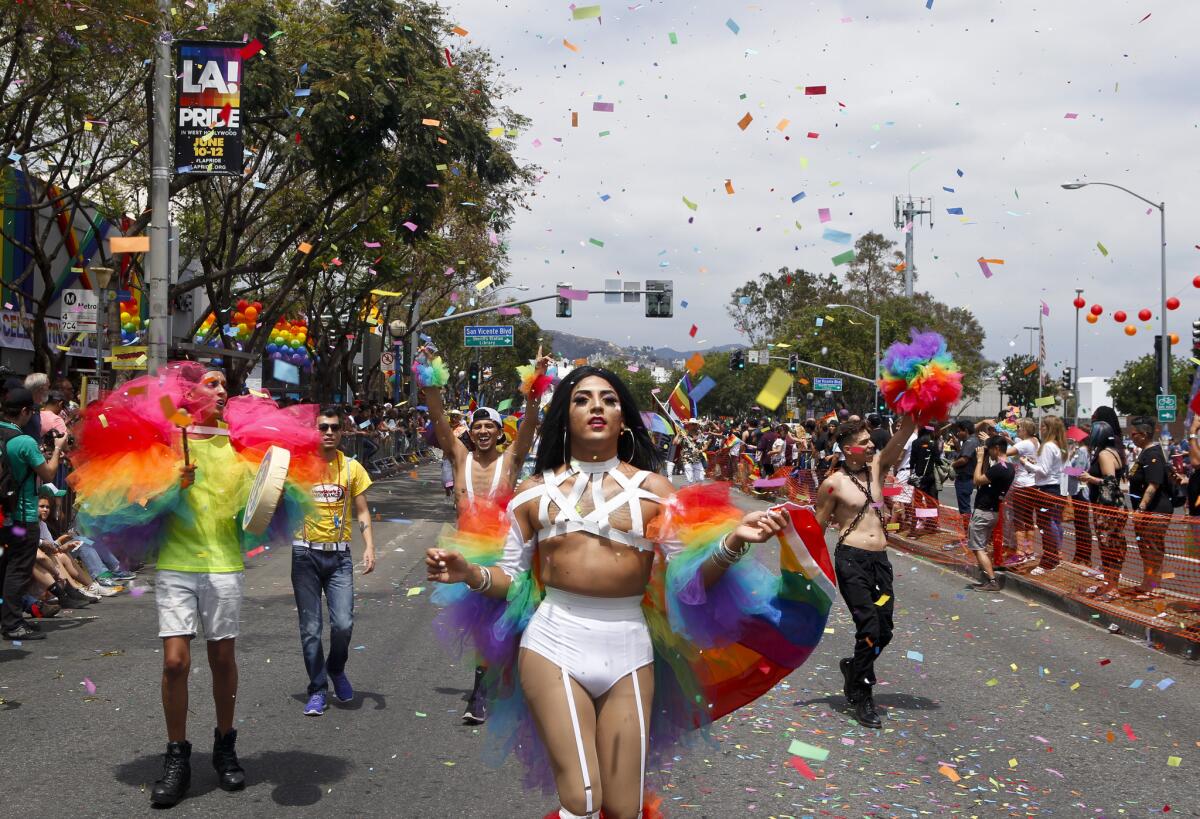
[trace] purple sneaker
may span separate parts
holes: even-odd
[[[348,702],[354,698],[354,690],[345,673],[331,675],[331,679],[333,686],[333,696],[340,702]]]
[[[323,714],[326,709],[326,695],[324,691],[320,691],[311,695],[303,711],[304,715],[313,716],[319,716]]]

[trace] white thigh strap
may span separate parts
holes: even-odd
[[[640,693],[640,687],[638,677],[638,670],[633,671],[632,676],[639,726],[641,757],[641,763],[639,771],[639,803],[638,816],[641,816],[644,797],[644,780],[646,764],[647,746],[647,736],[646,725]]]
[[[565,666],[560,666],[566,696],[580,764],[585,797],[586,816],[579,819],[587,819],[593,815],[593,800],[592,789],[579,721],[571,687],[569,674]]]
[[[560,807],[559,814],[560,819],[600,819],[600,811],[592,811],[585,815],[579,815]]]

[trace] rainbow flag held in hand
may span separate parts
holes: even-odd
[[[689,394],[693,388],[689,376],[685,374],[669,396],[667,402],[674,417],[679,421],[686,421],[694,418],[693,406]]]

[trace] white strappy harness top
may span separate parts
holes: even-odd
[[[586,463],[571,459],[569,468],[558,474],[548,470],[542,473],[543,482],[519,494],[513,499],[510,508],[514,509],[535,498],[539,498],[538,518],[540,527],[535,539],[544,540],[573,532],[584,531],[644,551],[652,551],[655,545],[645,537],[641,500],[662,504],[666,500],[640,487],[649,473],[643,470],[627,477],[620,469],[620,459],[614,458],[604,462]],[[613,526],[610,520],[611,514],[622,506],[627,506],[631,522],[630,531],[626,532]],[[604,498],[604,479],[609,475],[621,488],[612,498]],[[584,516],[577,507],[586,493],[590,493],[592,509]],[[550,520],[550,504],[552,500],[558,511],[555,520]]]
[[[475,501],[475,492],[473,480],[473,470],[474,464],[473,453],[468,452],[466,457],[465,480],[465,484],[466,494],[469,500]],[[497,461],[492,480],[491,485],[488,491],[488,497],[495,497],[500,481],[503,470],[502,456]]]

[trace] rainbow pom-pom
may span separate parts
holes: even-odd
[[[520,365],[516,369],[522,380],[519,390],[531,402],[538,402],[547,389],[556,383],[556,368],[552,367],[544,374],[539,376],[534,365]]]
[[[945,419],[962,394],[962,375],[949,352],[944,338],[936,332],[921,332],[911,329],[912,343],[895,342],[886,350],[882,361],[883,372],[878,385],[889,407],[898,414],[912,415],[918,423]]]
[[[430,361],[423,354],[416,357],[412,364],[412,373],[419,387],[423,388],[430,387],[442,387],[448,384],[450,375],[449,370],[440,356]]]

